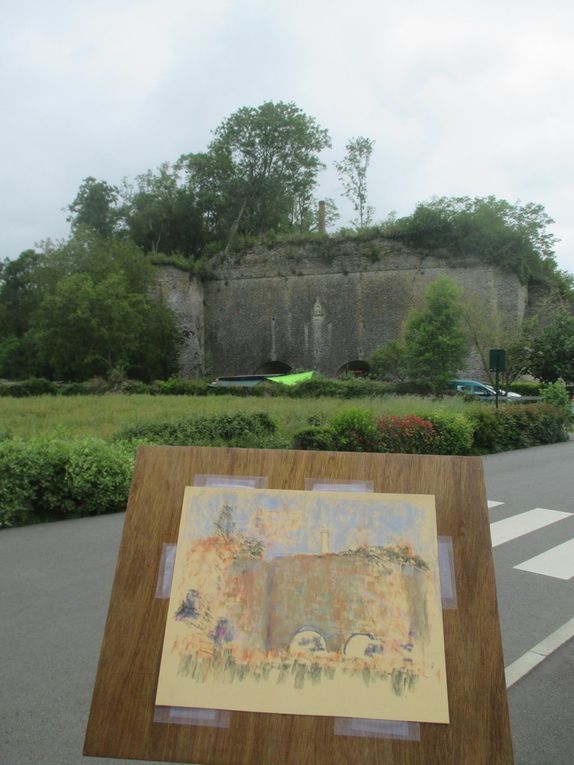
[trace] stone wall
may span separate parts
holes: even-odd
[[[173,268],[161,268],[159,282],[161,294],[174,309],[185,336],[181,358],[181,374],[232,375],[268,371],[270,364],[280,362],[294,369],[312,369],[334,375],[347,364],[368,359],[375,350],[389,340],[400,337],[402,325],[410,309],[421,304],[423,292],[431,281],[444,275],[459,283],[467,297],[483,307],[486,315],[499,311],[521,322],[527,306],[528,292],[515,275],[488,265],[460,263],[414,251],[384,240],[361,243],[351,241],[299,246],[258,247],[234,260],[213,259],[211,278],[202,283],[190,281],[188,275]],[[464,372],[469,375],[484,377],[477,360],[470,356]]]

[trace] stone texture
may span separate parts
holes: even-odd
[[[334,375],[347,363],[368,359],[375,350],[389,340],[400,337],[402,325],[410,309],[421,304],[423,293],[429,283],[440,276],[448,276],[461,286],[465,295],[493,312],[499,311],[522,322],[528,305],[528,290],[515,275],[478,262],[458,261],[407,249],[400,245],[380,239],[368,242],[344,241],[256,248],[233,259],[213,258],[210,278],[202,283],[171,267],[158,268],[158,292],[174,310],[184,336],[180,354],[180,372],[184,375],[223,375],[255,373],[270,362],[281,362],[294,369],[312,369]],[[477,357],[471,355],[463,372],[470,376],[483,376]]]

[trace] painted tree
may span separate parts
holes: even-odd
[[[433,392],[438,392],[447,387],[449,381],[464,364],[468,346],[468,340],[464,325],[461,289],[448,277],[441,277],[430,284],[425,291],[423,309],[412,311],[407,320],[405,330],[405,362],[409,379],[416,384],[430,388]]]
[[[344,190],[343,193],[351,202],[358,217],[352,223],[358,228],[371,225],[375,209],[368,204],[367,181],[367,173],[375,142],[368,138],[359,136],[348,141],[346,145],[346,153],[343,160],[334,164]]]

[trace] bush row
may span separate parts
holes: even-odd
[[[206,396],[233,395],[246,397],[283,396],[298,398],[314,398],[326,396],[346,399],[350,398],[376,396],[400,392],[395,384],[366,379],[356,378],[333,379],[318,376],[291,387],[269,382],[247,387],[211,387],[208,381],[183,378],[173,378],[148,384],[137,381],[126,381],[114,383],[99,378],[85,382],[57,383],[41,378],[33,378],[15,383],[0,383],[0,396],[22,397],[42,395],[101,395],[109,392],[130,394]]]
[[[0,439],[0,528],[42,521],[85,516],[118,511],[125,508],[134,461],[134,448],[126,444],[105,442],[96,438],[72,441],[37,439]]]
[[[265,412],[241,413],[207,416],[201,416],[173,421],[162,421],[125,426],[115,434],[114,439],[118,441],[170,445],[223,445],[228,446],[263,445],[268,437],[276,433],[277,426],[274,420]]]
[[[297,432],[293,447],[301,449],[348,451],[391,452],[456,455],[483,454],[558,442],[567,440],[569,423],[562,410],[547,404],[530,404],[519,407],[508,405],[497,409],[477,403],[462,414],[445,412],[432,412],[416,415],[375,417],[371,412],[361,409],[352,409],[333,417],[327,425],[309,427]]]

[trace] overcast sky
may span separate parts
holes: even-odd
[[[90,175],[115,184],[188,152],[205,151],[213,129],[241,106],[258,106],[265,101],[292,101],[330,131],[334,147],[322,157],[330,169],[321,174],[321,195],[335,197],[346,220],[351,214],[341,197],[332,163],[343,156],[347,139],[363,134],[376,141],[369,178],[370,198],[380,220],[392,210],[403,216],[433,196],[492,195],[512,201],[540,202],[555,221],[553,232],[562,240],[557,248],[558,266],[574,273],[574,59],[573,50],[574,4],[571,0],[399,0],[329,0],[50,0],[0,0],[1,183],[0,188],[0,257],[14,257],[43,238],[63,238],[70,232],[62,209],[72,201],[83,178]]]

